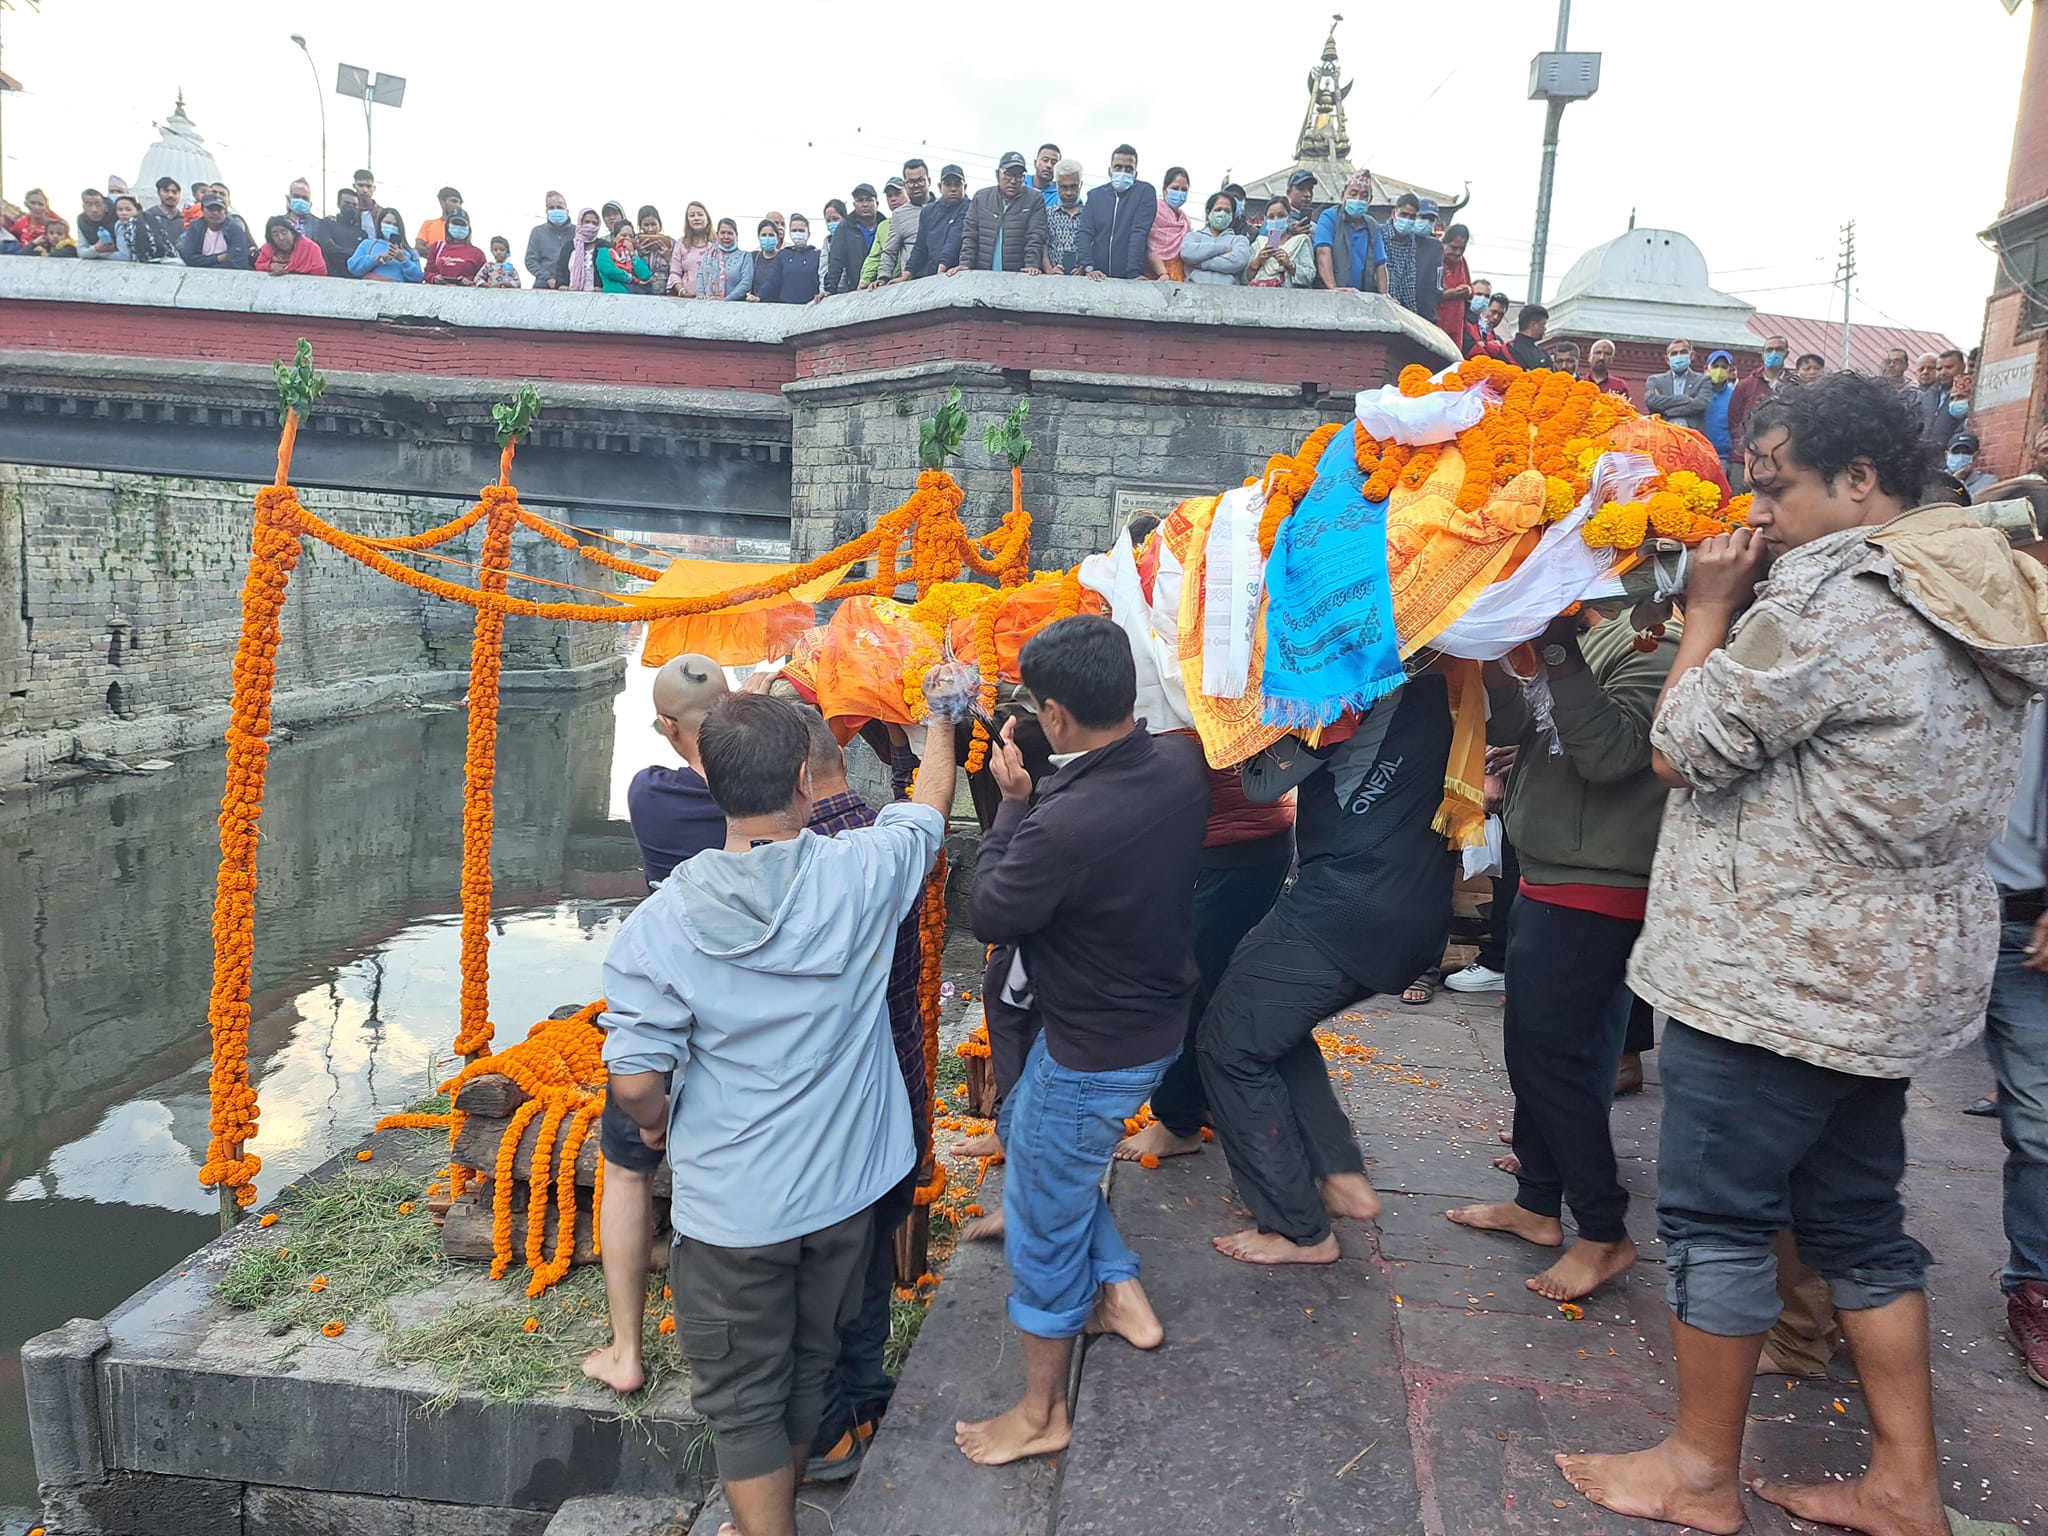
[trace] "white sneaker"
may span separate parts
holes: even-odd
[[[1476,962],[1444,978],[1444,986],[1460,992],[1476,992],[1499,991],[1504,989],[1505,973],[1482,965]]]

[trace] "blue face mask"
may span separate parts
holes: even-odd
[[[569,215],[567,208],[551,208],[546,211],[546,220],[551,224],[559,226],[568,223]]]
[[[1676,375],[1682,375],[1689,371],[1690,365],[1690,355],[1682,354],[1668,358],[1669,370]]]
[[[450,223],[447,227],[447,234],[450,241],[457,242],[467,242],[470,232],[467,226]]]
[[[776,235],[770,234],[759,237],[759,245],[762,252],[772,254],[777,248],[779,243]]]
[[[381,226],[381,235],[387,241],[392,241],[396,239],[399,233],[399,227],[394,224],[386,223]]]
[[[1948,412],[1952,418],[1961,419],[1967,417],[1970,407],[1970,401],[1959,399],[1951,399],[1948,403]]]
[[[1396,234],[1413,235],[1426,233],[1430,227],[1418,218],[1398,217],[1393,221]]]
[[[736,238],[726,235],[720,235],[718,242],[719,250],[730,253],[736,249]]]
[[[1765,366],[1771,369],[1783,368],[1787,354],[1780,350],[1768,350],[1763,354]]]
[[[1343,205],[1345,215],[1349,218],[1355,220],[1362,220],[1366,215],[1368,206],[1363,199],[1347,199]]]
[[[1962,453],[1949,453],[1945,461],[1946,468],[1951,475],[1961,476],[1973,463],[1973,455]]]
[[[825,221],[825,227],[828,239],[834,234],[842,221],[835,219]]]
[[[1470,302],[1470,313],[1475,316],[1482,314],[1489,301],[1489,296],[1474,294]]]
[[[1288,227],[1287,221],[1283,218],[1268,218],[1263,225],[1263,232],[1269,239],[1277,239]]]
[[[311,213],[311,205],[308,199],[295,197],[288,200],[288,209],[291,213],[303,217]]]
[[[1135,184],[1136,178],[1135,173],[1130,171],[1113,171],[1110,176],[1110,184],[1115,191],[1120,193],[1129,191]]]
[[[1186,189],[1173,188],[1168,190],[1165,194],[1165,199],[1169,207],[1178,209],[1185,205],[1188,193]]]

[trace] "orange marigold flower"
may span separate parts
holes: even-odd
[[[1147,1169],[1155,1169],[1160,1166],[1160,1160],[1156,1154],[1146,1153],[1139,1158],[1140,1165]]]
[[[664,1284],[662,1288],[662,1296],[664,1300],[673,1300],[673,1295],[672,1286]]]
[[[313,1278],[308,1285],[308,1290],[313,1293],[322,1293],[328,1288],[328,1278],[322,1275]]]
[[[665,1335],[672,1335],[676,1329],[676,1323],[673,1316],[664,1316],[658,1324],[658,1333]]]
[[[537,1332],[540,1326],[538,1317],[529,1315],[523,1322],[523,1330],[528,1333]]]
[[[279,1212],[267,1212],[260,1218],[259,1226],[265,1228],[275,1225],[280,1219]]]
[[[338,1319],[330,1321],[323,1325],[321,1331],[323,1335],[329,1338],[336,1338],[345,1332],[345,1324]]]
[[[1584,1308],[1572,1302],[1563,1302],[1559,1304],[1558,1309],[1567,1319],[1575,1321],[1583,1319],[1585,1315]]]
[[[971,1203],[962,1208],[962,1214],[969,1219],[981,1217],[985,1214],[984,1207],[976,1203]]]
[[[414,1213],[415,1207],[414,1202],[402,1202],[397,1207],[397,1214],[401,1216],[408,1216]]]
[[[373,1155],[372,1151],[368,1149],[360,1150],[356,1155],[357,1162],[367,1162],[372,1160]]]

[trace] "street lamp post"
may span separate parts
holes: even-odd
[[[328,183],[327,142],[324,97],[317,65],[313,59],[306,38],[301,34],[293,33],[290,38],[305,54],[314,79],[321,127],[320,172],[319,190],[314,201],[316,209],[332,193]]]
[[[1555,51],[1537,53],[1531,64],[1529,99],[1547,102],[1543,151],[1529,273],[1529,302],[1541,303],[1544,280],[1556,158],[1564,107],[1571,101],[1589,98],[1598,90],[1601,54],[1566,52],[1570,0],[1559,0]]]
[[[372,108],[378,104],[394,108],[402,106],[406,84],[404,77],[380,74],[373,78],[370,70],[342,63],[338,69],[336,93],[363,102],[366,145],[364,166],[374,172]]]

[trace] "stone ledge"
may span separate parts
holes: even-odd
[[[1319,391],[1310,396],[1302,386],[1253,382],[1087,372],[1067,370],[1033,370],[1030,376],[1034,392],[1086,399],[1108,398],[1167,404],[1216,405],[1238,402],[1267,406],[1281,405],[1313,410],[1324,403],[1349,398]]]
[[[927,363],[794,380],[782,386],[782,394],[804,406],[822,405],[891,389],[910,391],[947,386],[1004,388],[1007,372],[999,366],[976,361],[935,360]]]

